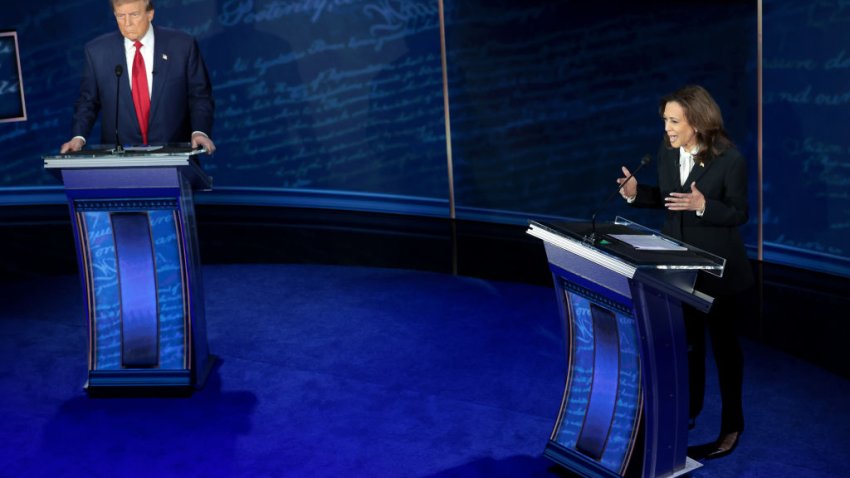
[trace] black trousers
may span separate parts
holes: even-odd
[[[689,391],[690,395],[689,412],[691,418],[696,418],[703,409],[705,394],[706,366],[706,330],[708,333],[717,369],[722,404],[721,423],[721,434],[744,430],[744,420],[742,399],[743,379],[743,355],[738,339],[737,330],[742,311],[741,301],[734,296],[716,297],[713,306],[707,315],[686,305],[683,311],[688,348]]]

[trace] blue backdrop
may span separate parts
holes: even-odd
[[[764,248],[766,260],[789,263],[850,275],[850,136],[847,131],[850,120],[850,57],[847,32],[850,27],[850,10],[844,2],[826,1],[808,3],[768,0],[764,4],[764,183]]]
[[[448,217],[450,188],[454,188],[458,218],[520,223],[536,217],[587,218],[614,187],[620,164],[635,167],[644,153],[656,153],[663,133],[656,103],[661,96],[687,83],[701,83],[713,93],[724,112],[728,130],[750,163],[751,219],[744,236],[749,247],[757,247],[757,8],[755,0],[720,2],[594,2],[475,0],[444,2],[452,161],[448,161],[437,0],[157,0],[154,24],[183,29],[197,36],[211,75],[218,109],[213,137],[220,150],[203,165],[216,178],[216,191],[198,199],[209,203],[292,204],[404,212]],[[765,170],[765,250],[771,260],[849,275],[847,175],[848,138],[840,136],[847,103],[848,56],[839,40],[846,25],[837,1],[796,8],[787,0],[765,1]],[[22,2],[4,2],[1,28],[18,30],[29,121],[0,124],[0,202],[62,201],[56,181],[42,171],[40,156],[56,152],[68,137],[85,41],[116,28],[107,0],[44,2],[37,12]],[[661,214],[627,209],[616,199],[599,216],[604,220],[619,214],[656,228]],[[638,179],[654,183],[651,166]]]

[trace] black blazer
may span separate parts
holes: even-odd
[[[679,149],[662,146],[657,156],[658,186],[639,184],[636,198],[632,205],[638,207],[664,208],[664,198],[672,192],[690,192],[690,186],[693,181],[706,198],[705,214],[701,218],[693,211],[676,212],[665,209],[665,218],[662,233],[727,259],[722,279],[706,273],[700,274],[697,284],[698,289],[712,296],[727,295],[743,291],[754,283],[753,275],[738,228],[748,221],[748,202],[746,161],[737,149],[731,148],[704,164],[696,163],[683,187],[679,177]]]

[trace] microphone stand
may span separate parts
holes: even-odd
[[[123,154],[125,151],[120,141],[119,136],[118,120],[119,118],[119,105],[121,77],[123,73],[123,66],[119,64],[115,66],[116,84],[116,100],[115,107],[116,105],[115,122],[115,147],[112,153],[119,154]]]
[[[639,172],[642,167],[651,162],[651,156],[648,154],[643,156],[639,165],[620,185],[617,189],[613,191],[593,214],[591,220],[592,230],[590,236],[585,236],[584,241],[589,243],[592,245],[596,245],[598,239],[596,231],[596,218],[598,214],[607,204],[615,194],[619,193],[628,182]]]

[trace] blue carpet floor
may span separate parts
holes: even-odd
[[[562,338],[552,289],[416,271],[351,267],[288,265],[206,266],[204,268],[210,349],[221,359],[205,388],[189,398],[88,398],[81,387],[85,379],[85,336],[80,287],[76,276],[45,277],[0,284],[0,477],[132,477],[136,476],[227,477],[564,477],[570,475],[541,456],[560,404],[564,371]],[[695,477],[850,477],[850,382],[754,342],[744,341],[746,362],[745,399],[748,426],[737,452],[691,473]],[[716,436],[719,411],[716,383],[709,381],[706,408],[690,438],[695,444]]]

